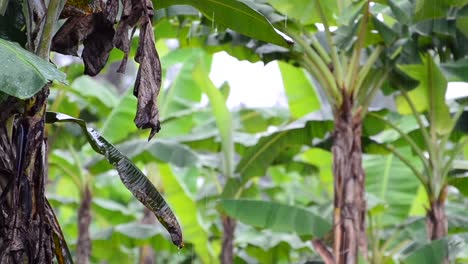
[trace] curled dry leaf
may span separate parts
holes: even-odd
[[[55,35],[53,38],[51,50],[59,53],[67,55],[78,56],[77,52],[80,43],[89,36],[92,30],[91,23],[92,25],[92,16],[84,16],[80,17],[73,17],[68,19]]]
[[[155,46],[152,25],[148,22],[142,26],[140,34],[140,41],[137,53],[134,59],[140,64],[134,88],[134,95],[138,97],[137,113],[135,119],[135,123],[138,128],[151,128],[149,140],[160,130],[159,115],[159,111],[156,104],[157,95],[159,94],[161,82],[161,67],[159,58]]]
[[[140,40],[135,60],[140,64],[134,88],[134,94],[138,99],[137,113],[135,119],[135,123],[138,128],[151,128],[149,140],[160,130],[159,115],[157,104],[157,97],[160,91],[161,79],[161,67],[159,57],[155,46],[154,35],[151,20],[153,13],[152,0],[121,0],[123,8],[119,24],[115,31],[114,27],[119,5],[118,0],[108,0],[99,10],[103,11],[86,15],[79,15],[70,17],[53,38],[52,50],[64,54],[76,56],[80,43],[85,44],[82,56],[85,66],[85,74],[93,76],[98,74],[106,64],[111,50],[116,47],[124,52],[124,57],[118,71],[124,74],[130,48],[130,43],[136,29],[140,28]],[[129,30],[132,32],[129,37]]]

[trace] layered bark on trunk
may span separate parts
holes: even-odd
[[[222,216],[223,234],[222,250],[221,255],[221,263],[224,264],[232,264],[234,255],[233,256],[234,242],[234,235],[236,224],[235,220],[227,216]]]
[[[32,99],[22,102],[10,97],[0,105],[0,207],[0,263],[4,264],[15,263],[53,263],[54,255],[54,233],[58,232],[55,217],[51,208],[47,203],[44,193],[44,184],[47,173],[47,155],[44,134],[44,114],[48,91],[48,86]]]
[[[447,235],[448,227],[447,218],[445,212],[445,207],[444,203],[437,201],[431,203],[431,206],[426,216],[426,220],[428,235],[431,240],[435,240],[443,238]]]
[[[335,113],[335,121],[334,142],[332,147],[333,157],[334,189],[334,237],[333,254],[335,263],[339,264],[344,263],[357,263],[358,259],[358,250],[360,250],[363,256],[367,256],[367,240],[365,230],[365,215],[366,211],[365,192],[365,175],[362,166],[361,131],[362,124],[361,120],[360,111],[352,115],[353,103],[351,97],[345,93],[343,96],[343,103],[339,110]]]
[[[434,240],[442,239],[447,236],[448,230],[448,224],[447,217],[445,211],[445,200],[447,189],[445,187],[440,198],[430,202],[430,207],[426,214],[426,223],[427,231],[429,239]],[[444,264],[449,262],[448,255],[444,260]]]
[[[88,185],[85,185],[81,199],[80,206],[78,212],[78,230],[77,253],[77,264],[89,264],[89,258],[91,254],[91,241],[89,231],[89,227],[91,223],[91,211],[90,213],[92,198],[91,193]]]

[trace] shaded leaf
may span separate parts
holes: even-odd
[[[451,179],[450,177],[448,183],[452,186],[456,187],[464,196],[468,196],[468,177],[452,177]]]
[[[463,58],[456,61],[450,61],[443,63],[442,63],[440,67],[444,75],[450,83],[451,82],[455,82],[459,81],[464,82],[468,82],[468,77],[466,73],[468,70],[468,59]]]
[[[294,232],[299,235],[311,235],[315,237],[322,237],[331,230],[331,225],[328,220],[321,217],[306,209],[300,207],[281,204],[269,201],[246,200],[242,199],[238,200],[230,200],[226,199],[221,201],[221,205],[224,211],[230,216],[250,225],[275,231],[282,232]]]
[[[144,159],[148,161],[156,158],[164,162],[172,164],[179,167],[187,167],[197,165],[199,158],[196,153],[186,146],[180,144],[176,142],[167,141],[161,140],[156,140],[153,142],[148,143],[143,140],[135,140],[122,143],[124,144],[119,145],[119,149],[129,157],[136,157],[145,152],[149,152],[152,156],[148,159]]]
[[[381,223],[383,226],[392,225],[407,218],[410,214],[411,208],[415,198],[415,194],[421,184],[416,177],[408,167],[396,157],[392,155],[365,155],[363,159],[363,164],[366,174],[366,191],[372,194],[385,202],[388,206],[385,211]],[[412,155],[409,149],[398,150],[415,166],[419,169],[423,166],[417,157]],[[403,182],[406,184],[401,184]]]
[[[51,112],[47,112],[46,119],[46,123],[67,122],[78,124],[85,134],[88,141],[94,150],[100,154],[105,156],[108,161],[113,165],[118,172],[123,183],[141,203],[153,212],[163,226],[167,229],[171,236],[173,243],[179,247],[183,247],[182,233],[176,218],[167,204],[164,199],[154,186],[138,168],[125,156],[118,151],[114,146],[101,136],[98,132],[91,128],[86,128],[86,123],[82,120],[71,117],[64,114]]]
[[[236,172],[240,173],[243,182],[245,182],[249,179],[256,176],[263,176],[268,167],[280,154],[282,152],[295,147],[299,147],[303,145],[311,145],[313,139],[322,138],[333,129],[333,125],[331,121],[322,120],[324,119],[313,115],[311,116],[307,116],[282,128],[277,131],[260,138],[257,144],[247,149],[236,167]]]
[[[421,263],[432,264],[436,264],[443,263],[444,258],[448,255],[448,245],[446,239],[442,239],[436,240],[430,242],[418,249],[414,251],[408,256],[401,261],[406,264],[417,264]]]
[[[111,112],[105,120],[101,130],[103,137],[107,139],[111,142],[118,142],[124,140],[130,134],[136,131],[136,127],[133,125],[132,118],[135,114],[135,110],[137,105],[137,100],[133,95],[131,90],[128,90],[120,99],[120,101],[113,107]]]
[[[20,45],[24,46],[27,40],[26,36],[25,27],[25,21],[24,16],[22,10],[22,3],[18,1],[0,0],[0,38],[20,43]],[[5,4],[4,8],[6,8],[2,14],[2,4]]]
[[[415,0],[415,13],[414,20],[419,21],[429,19],[441,18],[447,15],[447,13],[451,7],[460,7],[468,4],[468,0]]]
[[[385,44],[385,45],[390,46],[393,42],[397,40],[399,36],[398,33],[393,30],[388,26],[384,23],[379,20],[376,16],[372,16],[371,19],[372,22],[377,31],[379,32]]]
[[[56,80],[61,82],[66,83],[66,77],[64,73],[60,71],[52,64],[30,52],[24,49],[17,44],[6,40],[0,39],[0,61],[2,62],[0,65],[0,91],[12,96],[22,99],[30,98],[38,92],[50,81]]]
[[[8,6],[9,0],[0,0],[0,16],[4,16]]]

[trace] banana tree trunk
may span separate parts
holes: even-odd
[[[83,191],[80,205],[77,218],[78,222],[78,230],[77,253],[77,264],[88,264],[91,253],[91,241],[90,236],[89,229],[91,222],[91,211],[90,213],[91,208],[92,196],[88,185],[86,184]]]
[[[344,92],[342,105],[335,114],[335,123],[334,140],[332,148],[333,156],[334,190],[334,239],[333,252],[335,263],[340,264],[345,263],[349,264],[358,262],[358,248],[363,256],[367,256],[367,240],[365,230],[365,215],[366,211],[365,192],[365,175],[362,165],[361,132],[362,122],[359,110],[353,116],[353,102],[351,96]]]
[[[436,199],[432,199],[430,203],[430,207],[426,214],[426,226],[429,239],[436,240],[444,238],[448,233],[448,224],[447,217],[445,211],[445,202],[447,190],[446,186],[442,191],[440,196]],[[444,264],[449,262],[448,255],[444,260]]]
[[[47,163],[46,146],[44,134],[44,118],[45,108],[48,92],[47,86],[32,100],[28,100],[22,103],[11,97],[0,105],[0,188],[0,263],[4,264],[15,263],[53,263],[55,249],[53,234],[58,231],[54,214],[45,197],[44,190],[44,185],[47,173]]]
[[[430,202],[430,207],[426,215],[426,223],[427,227],[428,235],[431,240],[435,240],[440,239],[446,236],[448,231],[448,225],[447,218],[445,212],[445,199],[438,199]],[[443,191],[446,192],[446,190]]]
[[[227,216],[222,215],[223,235],[222,249],[221,256],[221,263],[224,264],[232,264],[234,255],[233,256],[234,239],[234,235],[236,224],[235,220]]]

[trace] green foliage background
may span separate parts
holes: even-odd
[[[328,104],[320,98],[318,83],[289,56],[287,41],[272,30],[271,25],[307,31],[312,40],[323,41],[324,36],[317,32],[318,15],[312,1],[245,0],[241,1],[155,1],[154,29],[166,84],[158,99],[163,130],[149,143],[145,132],[138,131],[133,124],[137,103],[127,79],[134,79],[134,65],[129,64],[127,76],[116,76],[113,71],[123,54],[115,48],[103,73],[98,77],[82,76],[83,65],[76,60],[59,68],[66,73],[68,82],[54,83],[49,100],[49,110],[81,118],[99,131],[142,170],[163,195],[175,213],[184,232],[185,248],[179,250],[171,244],[168,234],[157,222],[143,224],[144,209],[123,186],[116,171],[92,150],[78,128],[71,125],[48,126],[49,150],[49,169],[48,194],[73,254],[77,235],[77,212],[84,186],[89,185],[93,195],[91,232],[92,244],[91,263],[138,263],[143,247],[148,246],[155,252],[156,263],[218,263],[222,237],[220,215],[225,214],[239,220],[235,235],[235,263],[306,263],[319,260],[310,243],[310,238],[321,238],[330,243],[332,218],[333,180],[331,168],[330,140],[333,124]],[[394,78],[385,84],[383,90],[395,107],[372,109],[364,121],[363,132],[370,252],[382,263],[439,263],[448,249],[453,263],[466,263],[468,259],[468,179],[468,146],[464,146],[464,153],[454,156],[455,162],[448,175],[449,189],[446,209],[449,223],[449,236],[434,242],[428,242],[424,217],[429,204],[425,189],[412,170],[396,155],[382,147],[389,143],[418,171],[425,165],[404,138],[383,120],[389,120],[423,149],[422,132],[408,105],[396,91],[398,85],[408,86],[408,95],[441,135],[451,126],[449,117],[460,109],[464,113],[463,102],[444,102],[447,81],[467,81],[468,63],[463,46],[446,59],[436,45],[444,42],[456,43],[466,40],[467,1],[375,1],[372,7],[374,21],[366,39],[365,48],[380,43],[386,46],[385,56],[391,57],[397,53],[411,53],[391,74]],[[209,77],[213,53],[223,50],[242,60],[270,62],[278,59],[289,108],[226,108],[226,103],[231,87],[226,83],[216,88]],[[337,16],[335,1],[319,1],[324,5],[324,13],[331,26],[338,26],[334,39],[340,49],[347,51],[359,26],[354,22],[365,1],[356,1]],[[462,117],[448,140],[453,146],[466,140],[466,114]],[[447,12],[457,9],[454,30]],[[403,82],[402,72],[420,83]],[[438,100],[431,102],[431,91],[436,91]],[[292,52],[301,54],[300,46],[295,45]],[[209,98],[209,104],[201,103],[204,94]],[[60,63],[63,58],[53,54],[53,60]],[[172,39],[178,40],[178,46],[168,45]],[[136,40],[130,54],[136,55]],[[41,71],[42,82],[49,78]],[[438,38],[435,45],[430,38]]]

